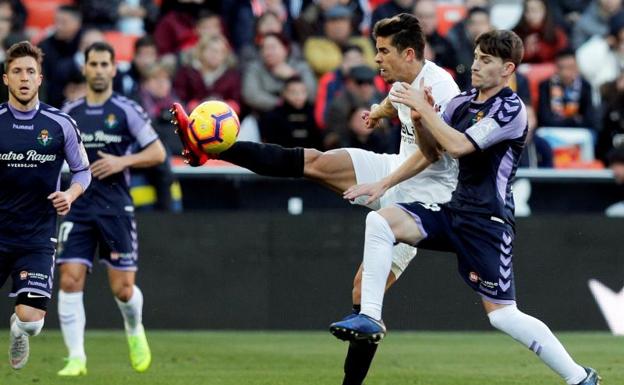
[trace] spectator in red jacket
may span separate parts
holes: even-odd
[[[538,63],[553,62],[557,53],[568,46],[568,40],[564,31],[555,24],[552,16],[546,5],[545,0],[525,0],[524,5],[523,15],[519,23],[514,30],[524,42],[524,55],[523,62],[528,63]]]
[[[202,38],[193,51],[191,62],[179,69],[174,79],[174,89],[181,100],[191,107],[206,99],[217,99],[225,101],[240,113],[241,93],[241,76],[235,65],[236,60],[225,37],[221,35],[213,35]]]

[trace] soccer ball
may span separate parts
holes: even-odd
[[[236,141],[240,128],[239,118],[229,105],[221,101],[213,101],[205,101],[199,105],[193,110],[189,116],[189,139],[206,153],[215,154],[225,151]]]

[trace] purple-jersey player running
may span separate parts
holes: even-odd
[[[78,376],[87,374],[84,334],[86,320],[83,299],[83,291],[87,273],[90,269],[97,249],[99,253],[99,261],[107,266],[110,287],[123,317],[129,348],[131,365],[138,372],[145,372],[151,364],[151,354],[142,322],[143,294],[135,282],[138,260],[138,243],[133,203],[129,191],[129,168],[149,167],[164,162],[165,150],[144,111],[134,102],[113,92],[111,84],[116,72],[114,49],[109,44],[97,41],[85,49],[85,63],[83,71],[87,82],[87,96],[64,106],[64,110],[83,127],[82,137],[89,157],[94,178],[91,188],[75,205],[72,213],[65,218],[59,229],[59,253],[58,258],[60,285],[58,308],[61,329],[69,355],[65,367],[57,373],[61,376]],[[142,150],[132,154],[130,149],[136,142]]]
[[[457,256],[459,273],[468,285],[479,294],[491,324],[527,347],[569,384],[596,385],[601,381],[595,370],[578,365],[546,325],[537,319],[520,311],[516,306],[512,257],[512,247],[515,234],[514,207],[511,185],[523,149],[527,131],[527,117],[525,107],[520,99],[507,85],[523,55],[523,43],[515,33],[501,30],[484,33],[477,38],[472,73],[472,89],[452,99],[441,118],[426,101],[426,91],[406,86],[391,91],[391,99],[409,106],[420,114],[423,126],[430,131],[440,147],[459,160],[458,184],[450,202],[440,205],[416,202],[387,207],[367,216],[362,280],[361,315],[331,325],[334,335],[341,339],[378,341],[386,334],[381,315],[386,279],[391,266],[390,252],[395,242],[403,242],[426,249],[454,252]],[[352,187],[345,194],[346,199],[368,194],[372,200],[382,195],[391,186],[422,171],[418,161],[422,154],[417,152],[392,174],[376,183]]]
[[[0,286],[11,276],[13,283],[10,296],[16,297],[15,310],[10,322],[10,365],[15,369],[20,369],[26,364],[29,356],[29,336],[35,336],[41,331],[52,288],[55,246],[56,215],[67,215],[73,202],[87,189],[91,180],[88,160],[75,123],[69,116],[39,101],[38,92],[42,82],[41,68],[43,55],[40,49],[25,41],[12,45],[7,52],[3,80],[9,91],[9,101],[0,105],[0,129],[2,138],[0,148]],[[59,191],[61,169],[64,161],[68,162],[72,175],[70,187],[64,191]]]

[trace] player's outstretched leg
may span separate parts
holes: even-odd
[[[596,385],[600,384],[600,378],[594,369],[586,368],[579,365],[573,360],[560,342],[546,325],[539,320],[522,312],[514,305],[500,306],[484,300],[484,303],[491,325],[507,334],[530,349],[548,366],[565,380],[568,385]]]
[[[129,348],[129,352],[131,364],[134,370],[138,372],[145,372],[150,366],[152,357],[142,320],[143,295],[140,289],[136,286],[132,286],[132,295],[128,298],[120,298],[116,295],[115,300],[122,314]]]
[[[170,110],[172,117],[171,123],[175,126],[175,131],[178,135],[183,145],[183,150],[182,155],[187,163],[192,166],[195,167],[203,165],[209,158],[201,149],[191,142],[189,138],[188,127],[189,129],[189,120],[188,116],[181,105],[178,103],[174,103]]]
[[[58,300],[58,310],[61,329],[63,336],[64,342],[68,350],[68,356],[66,359],[66,364],[57,374],[64,377],[73,377],[87,374],[86,360],[86,356],[84,348],[84,333],[86,322],[86,317],[84,307],[82,291],[74,292],[66,292],[59,289]],[[66,283],[62,279],[61,284]]]

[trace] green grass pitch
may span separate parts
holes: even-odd
[[[297,385],[340,385],[342,378],[342,365],[347,344],[337,340],[328,333],[318,332],[187,332],[152,331],[148,334],[154,354],[151,370],[143,374],[134,373],[129,365],[124,337],[121,331],[87,331],[88,376],[79,378],[57,378],[56,373],[62,366],[65,352],[60,333],[49,330],[31,340],[31,356],[28,365],[20,371],[12,371],[5,357],[0,365],[0,384],[35,385],[75,384],[102,385]],[[415,385],[554,385],[563,383],[528,350],[506,336],[495,332],[481,333],[398,332],[390,333],[380,346],[366,385],[396,384]],[[580,363],[593,366],[600,371],[605,385],[624,385],[624,339],[613,337],[605,333],[559,333],[560,337],[571,353]],[[8,345],[8,331],[1,332],[0,344]]]

